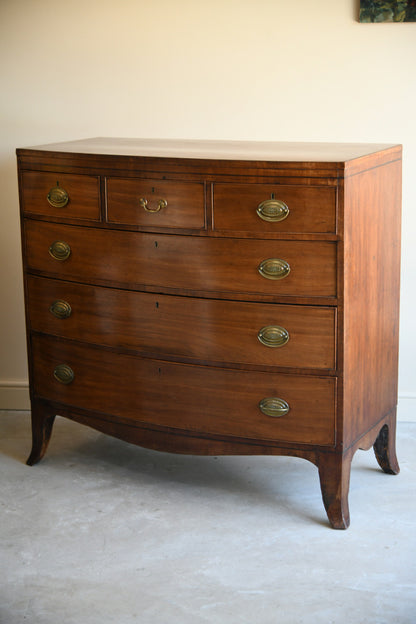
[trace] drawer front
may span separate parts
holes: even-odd
[[[322,187],[255,184],[227,184],[215,183],[213,189],[214,230],[274,233],[336,233],[336,187]]]
[[[219,295],[262,294],[276,296],[336,297],[336,244],[331,242],[285,241],[263,241],[148,234],[133,232],[114,231],[35,222],[28,220],[25,225],[27,263],[30,269],[45,272],[52,276],[86,282],[105,284],[117,282],[129,288],[136,286],[193,292],[215,293]],[[62,259],[53,258],[50,251],[52,245],[54,254],[57,240],[59,244],[55,254]],[[274,277],[276,270],[280,279],[270,279],[267,275]]]
[[[34,392],[38,397],[139,422],[208,434],[228,435],[254,439],[325,445],[334,445],[335,425],[335,378],[282,375],[262,372],[227,370],[150,360],[55,340],[51,338],[33,336]],[[280,400],[289,411],[285,414],[277,410],[274,417],[265,413],[272,407],[272,398]]]
[[[58,218],[100,221],[100,204],[99,177],[43,172],[22,172],[22,203],[24,212],[28,214],[43,215]]]
[[[170,296],[96,287],[31,276],[28,280],[28,306],[31,328],[36,331],[110,347],[132,349],[157,357],[183,358],[205,363],[222,364],[331,369],[335,369],[335,309],[322,307],[248,303]]]
[[[172,228],[201,229],[205,228],[205,192],[203,183],[183,182],[161,180],[110,178],[107,181],[107,219],[111,223],[157,228]]]

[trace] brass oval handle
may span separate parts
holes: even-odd
[[[70,257],[71,251],[70,245],[64,241],[54,241],[49,248],[49,252],[51,256],[55,259],[59,261],[64,261]]]
[[[286,203],[281,200],[271,199],[267,199],[259,204],[256,211],[257,215],[263,220],[269,222],[278,222],[282,221],[288,217],[289,213],[289,209]]]
[[[258,333],[258,338],[261,343],[265,346],[275,348],[283,346],[289,341],[289,335],[288,331],[284,328],[280,326],[264,326]]]
[[[262,413],[269,417],[278,418],[284,416],[289,412],[290,408],[288,403],[284,400],[280,398],[274,397],[270,397],[264,398],[259,402],[259,407]]]
[[[284,260],[276,258],[270,258],[262,261],[258,268],[259,274],[268,279],[275,280],[279,280],[285,278],[290,272],[290,267],[289,263]]]
[[[62,384],[67,385],[73,382],[75,376],[74,372],[70,366],[66,364],[58,364],[54,369],[53,375],[55,379]]]
[[[71,317],[72,309],[69,303],[63,300],[57,300],[52,303],[49,310],[56,318],[61,319],[65,319]]]
[[[148,212],[152,212],[154,213],[159,211],[162,209],[167,207],[168,203],[166,199],[159,199],[155,207],[150,206],[147,199],[145,198],[140,198],[139,201],[140,206],[146,211]]]
[[[58,186],[51,188],[47,196],[47,200],[50,205],[57,208],[63,208],[68,204],[69,200],[69,196],[66,190]]]

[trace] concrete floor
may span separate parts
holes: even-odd
[[[372,451],[356,453],[353,463],[350,494],[351,527],[346,531],[330,530],[323,507],[316,468],[304,460],[280,457],[229,457],[209,458],[163,454],[135,447],[58,417],[46,458],[32,469],[24,464],[30,449],[30,425],[28,412],[0,412],[0,467],[1,473],[0,562],[2,577],[0,592],[0,624],[127,624],[134,623],[149,624],[414,624],[416,620],[416,423],[399,423],[397,447],[401,470],[400,476],[385,475],[378,468]]]

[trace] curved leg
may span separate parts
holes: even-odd
[[[321,489],[323,501],[327,514],[329,522],[334,529],[344,529],[348,528],[350,521],[348,499],[352,454],[350,451],[343,455],[339,453],[320,453],[318,459],[318,465]]]
[[[34,401],[32,401],[31,421],[32,423],[32,449],[29,457],[26,463],[31,466],[35,464],[41,460],[45,453],[50,439],[55,418],[55,414],[48,414],[47,409]]]
[[[385,424],[382,428],[373,446],[375,455],[378,463],[384,472],[388,474],[398,474],[400,470],[396,454],[395,442],[396,424],[395,417],[392,417],[389,424]]]

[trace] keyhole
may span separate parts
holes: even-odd
[[[271,199],[275,199],[275,194],[273,191],[271,194]]]

